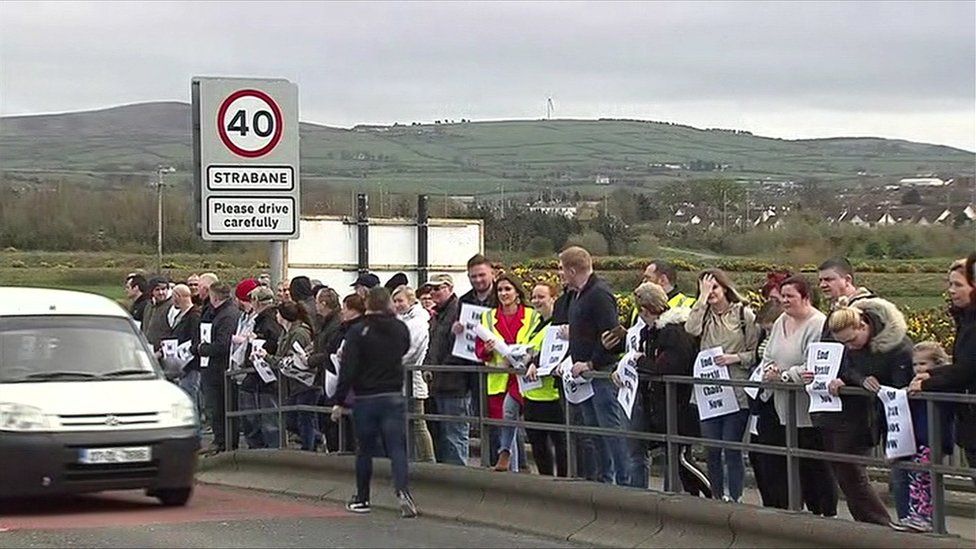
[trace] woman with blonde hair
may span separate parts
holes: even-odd
[[[410,335],[410,347],[402,360],[404,366],[418,366],[423,364],[428,350],[429,342],[429,329],[430,315],[419,302],[413,289],[405,284],[395,289],[392,295],[393,306],[399,320],[406,324]],[[415,460],[422,462],[434,462],[435,458],[432,437],[425,420],[411,420],[411,430]],[[408,402],[409,413],[424,414],[424,402],[429,396],[428,386],[421,371],[413,370],[410,375],[412,380],[412,397]]]
[[[863,298],[850,305],[843,296],[828,321],[828,327],[835,340],[846,347],[838,377],[828,384],[829,393],[837,395],[840,387],[851,384],[876,394],[882,385],[898,388],[905,387],[912,378],[912,342],[907,335],[907,325],[903,315],[893,303],[880,298]],[[841,412],[836,412],[849,429],[825,431],[824,444],[827,451],[868,456],[881,439],[884,424],[875,396],[843,395]],[[846,497],[847,504],[853,518],[857,521],[887,525],[892,524],[887,510],[870,484],[865,466],[851,463],[831,463],[839,485]]]

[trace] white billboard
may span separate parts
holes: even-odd
[[[358,276],[358,227],[354,218],[335,216],[311,216],[300,218],[299,238],[287,242],[285,253],[285,267],[287,279],[303,275],[337,289],[341,297]],[[470,257],[484,251],[484,230],[482,220],[460,219],[432,219],[428,221],[428,274],[449,273],[455,281],[455,291],[459,296],[471,289],[466,274],[466,263]],[[411,287],[417,287],[418,248],[418,227],[415,219],[392,219],[370,218],[368,242],[369,254],[369,271],[379,277],[382,285],[398,272],[406,273]]]

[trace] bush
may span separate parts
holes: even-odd
[[[526,250],[533,256],[544,256],[553,253],[554,247],[551,240],[542,236],[535,236],[530,239]]]
[[[579,246],[589,251],[591,255],[606,255],[608,252],[608,243],[603,235],[595,231],[587,231],[578,235],[571,235],[567,240],[567,246]]]

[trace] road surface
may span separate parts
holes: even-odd
[[[188,506],[183,508],[165,508],[138,492],[115,492],[50,501],[0,502],[0,548],[27,547],[512,547],[576,547],[569,542],[507,532],[492,528],[426,518],[402,519],[392,512],[375,510],[369,515],[351,515],[336,503],[293,498],[257,492],[200,485]]]

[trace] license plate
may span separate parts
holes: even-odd
[[[147,446],[140,447],[126,447],[104,448],[81,449],[79,452],[79,462],[85,464],[135,463],[136,462],[147,462],[151,461],[151,447]]]

